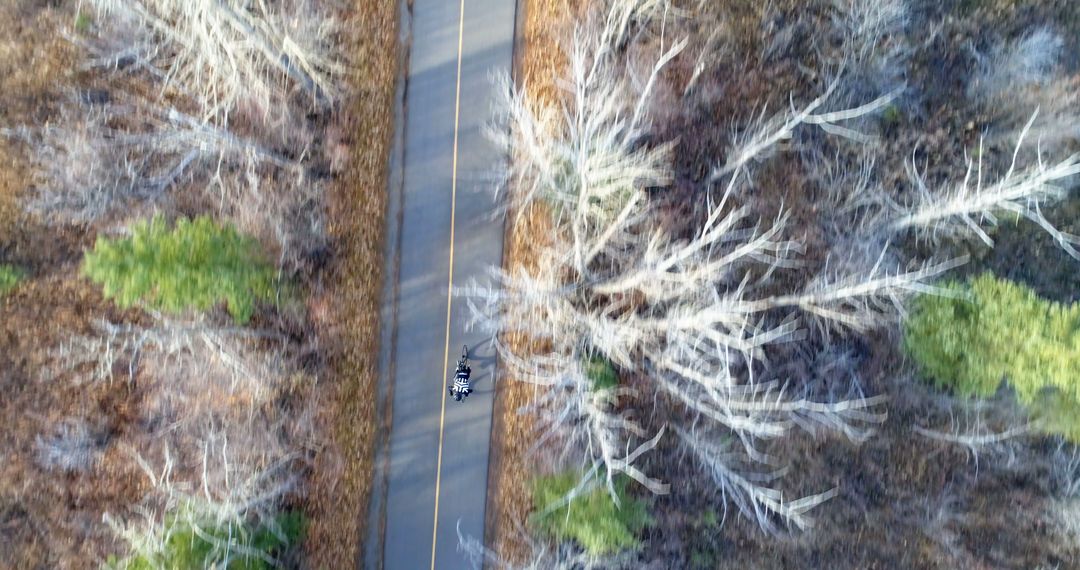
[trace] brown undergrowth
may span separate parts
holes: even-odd
[[[108,529],[100,524],[102,511],[115,505],[127,506],[145,494],[143,478],[116,449],[108,450],[89,471],[55,477],[45,474],[33,459],[35,437],[70,413],[109,418],[98,427],[106,432],[122,431],[133,410],[129,402],[109,386],[57,386],[41,381],[39,371],[48,350],[71,331],[86,332],[93,316],[116,317],[97,291],[74,274],[73,263],[89,240],[83,227],[60,227],[48,232],[23,212],[19,202],[33,176],[23,149],[8,138],[0,137],[0,262],[14,265],[26,273],[26,279],[0,302],[0,414],[3,423],[0,438],[0,568],[24,569],[93,567],[107,552],[111,539]],[[70,28],[73,16],[69,3],[19,0],[6,3],[0,14],[0,126],[6,127],[28,121],[43,123],[53,118],[63,94],[57,86],[79,84],[76,54],[56,30]]]
[[[69,43],[55,32],[70,24],[71,12],[61,7],[41,9],[39,1],[17,0],[0,11],[0,126],[7,127],[31,120],[44,123],[54,117],[59,101],[63,96],[55,87],[76,82],[78,77],[76,54]],[[33,222],[22,211],[18,203],[32,175],[22,149],[9,138],[0,136],[0,261],[17,264],[26,269],[45,258],[50,262],[71,256],[58,251],[72,239],[41,240]],[[79,237],[77,230],[65,233],[64,238],[73,237],[77,241]]]
[[[71,416],[93,418],[93,430],[113,440],[130,439],[131,426],[137,415],[138,401],[116,385],[102,384],[78,385],[43,381],[39,373],[47,356],[43,347],[55,346],[73,331],[89,332],[91,316],[105,315],[113,320],[121,317],[114,311],[105,311],[106,304],[100,294],[72,274],[32,278],[0,302],[0,389],[5,394],[0,400],[0,415],[4,420],[4,429],[0,433],[0,456],[4,459],[0,468],[0,568],[92,568],[111,551],[111,531],[100,522],[103,511],[116,511],[137,503],[147,492],[146,480],[135,464],[115,446],[105,449],[102,457],[88,470],[69,474],[48,472],[34,461],[35,438]]]
[[[488,536],[485,542],[507,560],[521,561],[527,551],[518,530],[532,508],[529,482],[535,473],[535,465],[527,455],[534,432],[532,416],[518,412],[531,402],[533,389],[530,384],[504,376],[497,392],[493,422],[492,453],[488,508]],[[532,208],[508,227],[504,266],[508,270],[524,269],[534,272],[540,250],[546,245],[541,238],[550,234],[551,222],[549,213],[540,208]],[[504,340],[519,354],[540,348],[524,335],[518,334]]]
[[[533,389],[530,384],[504,376],[497,392],[494,415],[486,537],[485,542],[508,561],[521,561],[527,550],[519,531],[531,508],[530,482],[535,470],[532,464],[536,460],[527,456],[533,440],[533,421],[531,416],[517,412],[531,401]],[[534,98],[552,100],[558,96],[556,81],[566,64],[560,41],[566,36],[574,16],[585,4],[584,0],[529,0],[521,4],[525,16],[520,20],[519,53],[516,63],[517,82],[527,88]],[[511,212],[505,239],[504,270],[512,271],[522,268],[534,273],[541,250],[548,245],[544,238],[551,235],[552,224],[549,213],[543,207],[532,207],[523,213]],[[519,354],[540,348],[524,335],[515,335],[504,340]]]
[[[342,155],[347,164],[330,189],[331,249],[337,253],[327,286],[311,302],[324,353],[328,355],[329,370],[316,389],[320,409],[316,427],[328,439],[316,458],[307,507],[310,524],[305,546],[308,568],[331,569],[355,567],[360,557],[366,509],[371,488],[376,422],[375,392],[378,373],[379,301],[383,272],[384,221],[389,150],[393,132],[393,100],[397,66],[397,3],[357,0],[353,11],[342,27],[350,61],[347,82],[349,93],[330,132],[332,153]]]

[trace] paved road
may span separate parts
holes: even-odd
[[[457,549],[459,524],[463,534],[483,538],[495,358],[489,340],[463,329],[468,317],[466,303],[448,296],[449,289],[485,275],[487,267],[501,263],[503,223],[490,215],[496,207],[490,191],[491,173],[502,159],[480,133],[492,118],[493,88],[491,72],[511,70],[516,0],[413,0],[412,41],[406,98],[403,189],[392,408],[383,567],[388,570],[457,569],[469,567]],[[475,392],[462,404],[446,396],[446,383],[463,344],[470,346]]]

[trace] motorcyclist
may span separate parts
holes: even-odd
[[[454,396],[456,401],[461,401],[463,397],[467,397],[472,391],[470,380],[471,370],[464,358],[456,364],[455,377],[453,384],[448,389],[450,394]]]

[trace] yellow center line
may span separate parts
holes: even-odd
[[[448,280],[444,354],[444,373],[441,381],[445,381],[448,373],[451,307],[453,281],[454,239],[456,215],[456,194],[458,151],[458,137],[460,113],[461,76],[465,0],[460,0],[459,20],[458,55],[457,63],[453,145],[452,156],[451,213]],[[439,436],[435,490],[435,502],[431,557],[431,569],[435,570],[435,560],[441,477],[441,462],[443,447],[444,425],[447,390],[442,390],[439,429]]]

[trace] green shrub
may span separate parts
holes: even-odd
[[[904,118],[903,113],[898,106],[891,104],[886,106],[882,112],[881,120],[883,128],[893,128],[898,126]]]
[[[196,533],[190,524],[176,519],[170,520],[171,532],[160,551],[149,553],[138,553],[122,561],[112,558],[105,567],[120,570],[190,570],[206,568],[223,568],[229,570],[271,570],[275,566],[268,561],[278,559],[292,546],[299,543],[305,528],[305,518],[298,512],[288,512],[276,517],[274,530],[267,526],[252,528],[236,524],[217,526],[206,524],[199,524],[200,533]]]
[[[114,300],[122,307],[128,307],[140,302],[150,307],[171,313],[179,313],[189,309],[206,310],[221,302],[225,302],[230,313],[237,322],[246,322],[250,319],[257,301],[273,300],[276,290],[274,269],[263,257],[255,240],[239,233],[230,225],[218,225],[206,216],[191,220],[182,217],[171,230],[159,215],[151,220],[136,223],[130,237],[113,239],[98,237],[93,250],[87,253],[83,267],[84,274],[95,282],[103,285],[105,296]]]
[[[17,268],[10,265],[0,264],[0,296],[6,295],[9,292],[14,289],[24,276],[23,272]]]
[[[690,553],[690,569],[711,569],[720,566],[723,554],[718,537],[720,533],[721,521],[714,510],[704,510],[691,520],[690,525],[692,530],[687,537],[686,546]]]
[[[984,397],[993,395],[1004,380],[1014,389],[1020,401],[1045,415],[1043,426],[1056,433],[1079,433],[1080,417],[1066,412],[1080,403],[1080,304],[1066,305],[1045,300],[1026,287],[984,274],[965,285],[954,283],[946,287],[956,298],[941,296],[923,296],[917,299],[905,327],[904,342],[906,350],[926,377],[961,394]]]
[[[1028,407],[1032,418],[1043,431],[1061,435],[1071,441],[1080,443],[1080,401],[1066,397],[1056,390],[1051,388],[1041,392],[1035,402]]]
[[[594,389],[600,390],[617,387],[619,381],[617,372],[611,362],[603,356],[592,356],[585,364],[585,369],[587,377],[591,380]]]
[[[538,477],[533,484],[533,500],[534,514],[531,522],[540,533],[559,540],[574,540],[590,553],[598,555],[614,553],[620,550],[636,547],[639,543],[636,534],[651,522],[645,502],[627,496],[625,479],[616,479],[616,491],[622,507],[617,507],[602,486],[576,498],[571,504],[542,515],[548,506],[561,500],[580,481],[580,474],[573,471],[555,475]]]
[[[93,24],[93,18],[89,13],[80,11],[76,17],[74,25],[74,28],[77,33],[84,34],[88,32]]]

